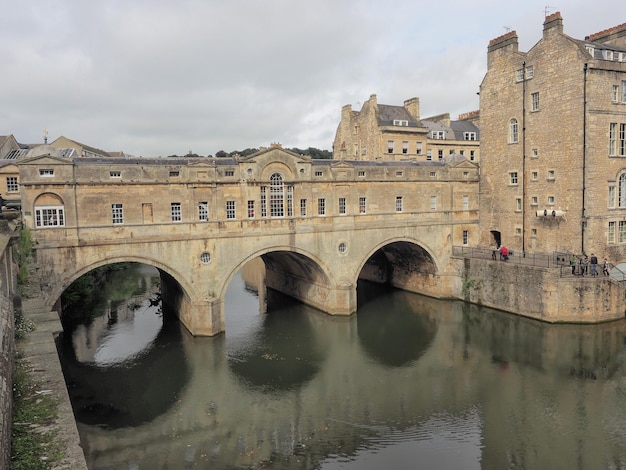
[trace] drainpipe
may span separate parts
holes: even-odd
[[[582,193],[581,216],[581,254],[585,254],[585,233],[586,223],[585,204],[586,182],[586,125],[587,103],[587,80],[588,64],[585,62],[583,69],[584,74],[583,99],[583,137],[582,160]]]
[[[526,155],[526,85],[526,63],[524,60],[522,67],[523,78],[522,107],[523,107],[522,112],[522,208],[522,257],[525,257],[525,244],[526,226],[525,222],[526,216],[526,173],[525,169]]]

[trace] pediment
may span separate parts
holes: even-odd
[[[65,158],[54,156],[47,154],[42,155],[38,155],[33,157],[26,157],[20,160],[19,163],[20,166],[25,165],[73,165],[73,160],[70,158]]]

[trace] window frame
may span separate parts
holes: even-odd
[[[170,205],[170,209],[171,221],[174,222],[182,222],[182,207],[180,202],[171,202]]]
[[[121,225],[124,223],[123,204],[121,203],[114,203],[112,204],[111,205],[111,216],[112,224],[115,225]]]

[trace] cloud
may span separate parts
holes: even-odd
[[[426,4],[405,0],[393,0],[383,3],[366,0],[311,0],[307,2],[288,0],[232,0],[225,2],[198,0],[110,0],[106,2],[31,0],[7,5],[0,21],[0,60],[4,70],[0,92],[0,134],[12,133],[22,142],[41,141],[41,129],[48,127],[51,139],[63,135],[96,147],[142,155],[183,154],[190,150],[202,154],[256,147],[278,141],[289,147],[330,149],[343,105],[351,103],[356,110],[374,92],[381,103],[398,104],[413,96],[420,97],[423,116],[449,112],[452,116],[478,108],[477,90],[486,71],[486,49],[489,40],[506,32],[506,26],[518,30],[521,50],[526,50],[540,39],[545,5],[534,0],[517,5],[485,0],[473,2],[450,1]],[[613,25],[613,18],[626,16],[626,6],[598,0],[595,11],[611,11],[611,17],[588,16],[588,4],[575,0],[563,12],[566,33],[578,38]]]

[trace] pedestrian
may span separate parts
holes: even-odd
[[[590,258],[591,270],[591,274],[592,276],[596,276],[598,275],[597,271],[597,267],[598,261],[597,257],[592,253]]]
[[[579,273],[580,276],[584,276],[585,272],[585,270],[584,257],[580,256],[578,261]]]
[[[603,275],[608,276],[609,274],[609,264],[606,258],[604,259],[603,268]]]
[[[508,261],[508,257],[509,251],[505,246],[502,246],[501,249],[501,256],[503,260],[504,261]]]
[[[577,260],[575,255],[573,253],[570,258],[571,274],[574,275],[575,275],[576,265]]]

